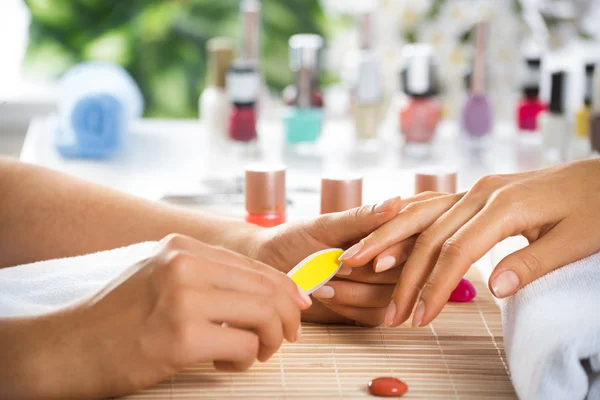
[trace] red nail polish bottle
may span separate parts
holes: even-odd
[[[234,141],[239,142],[251,142],[257,139],[256,122],[256,105],[259,93],[260,79],[256,66],[253,62],[243,61],[239,60],[232,63],[227,76],[227,86],[232,105],[232,110],[229,119],[229,138]]]
[[[523,97],[520,101],[517,108],[517,123],[520,133],[533,132],[537,130],[537,120],[539,113],[545,110],[546,106],[539,98],[540,86],[539,88],[541,59],[537,57],[526,58],[526,69],[522,89]]]
[[[285,167],[281,166],[257,165],[246,166],[245,175],[245,201],[247,214],[245,220],[250,223],[265,227],[273,227],[281,224],[286,221],[286,204],[285,181]]]

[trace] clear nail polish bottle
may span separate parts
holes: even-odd
[[[565,114],[565,95],[567,92],[567,72],[560,70],[552,73],[550,89],[551,95],[548,110],[540,114],[538,121],[538,126],[541,133],[543,146],[543,159],[545,166],[567,161],[569,152],[570,138],[572,134],[571,126]]]
[[[464,106],[463,111],[463,128],[466,134],[477,142],[491,133],[493,114],[491,103],[485,91],[485,46],[487,38],[487,25],[484,21],[476,24],[475,29],[475,54],[470,93]]]
[[[312,34],[299,34],[291,37],[289,41],[290,53],[290,67],[295,75],[295,82],[294,99],[287,101],[292,104],[286,108],[284,116],[284,124],[286,140],[289,145],[296,145],[306,143],[314,143],[318,138],[321,132],[323,117],[323,107],[319,84],[320,57],[323,46],[323,39],[320,35]]]
[[[429,155],[431,145],[441,118],[441,106],[436,97],[437,89],[437,79],[432,46],[425,44],[413,44],[405,46],[403,53],[405,62],[401,75],[402,86],[407,98],[406,104],[402,108],[400,114],[400,129],[405,142],[405,149],[412,155]]]
[[[372,13],[365,13],[359,17],[359,25],[360,51],[358,55],[358,71],[356,83],[353,89],[352,106],[356,138],[360,141],[367,141],[375,139],[378,133],[378,129],[383,116],[383,92],[380,67],[376,54],[372,49],[371,40],[371,26],[373,18]]]
[[[589,134],[590,136],[590,119],[591,113],[593,80],[595,65],[592,63],[587,63],[585,66],[583,101],[582,106],[575,112],[575,134],[573,146],[573,159],[583,159],[589,157],[591,151]]]

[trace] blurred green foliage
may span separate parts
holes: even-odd
[[[240,37],[239,0],[25,0],[31,12],[30,39],[24,65],[27,71],[39,76],[58,77],[73,65],[86,60],[100,60],[118,63],[129,71],[141,87],[146,101],[146,117],[196,117],[198,100],[206,74],[206,41],[215,36]],[[274,90],[280,90],[292,80],[288,65],[288,38],[295,33],[326,33],[327,25],[319,0],[263,0],[261,42],[262,69],[268,86]]]

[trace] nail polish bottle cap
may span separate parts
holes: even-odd
[[[526,57],[525,62],[524,75],[522,85],[522,91],[525,97],[530,98],[536,98],[539,96],[540,88],[540,79],[541,57]]]
[[[585,81],[584,104],[588,106],[592,105],[593,89],[593,81],[595,68],[595,64],[591,63],[586,63],[585,68]]]
[[[245,199],[246,211],[251,214],[270,214],[284,212],[286,207],[285,178],[285,167],[281,165],[254,164],[246,167],[245,172]]]
[[[234,43],[232,39],[225,37],[214,37],[216,38],[209,39],[206,44],[208,56],[208,69],[207,86],[213,86],[221,88],[225,88],[226,84],[226,77],[227,71],[234,57]]]
[[[259,0],[241,0],[240,9],[242,21],[242,31],[241,58],[245,60],[245,61],[258,62],[259,54],[259,42],[260,20],[260,13],[261,5]]]
[[[486,70],[485,51],[487,39],[487,34],[488,26],[486,22],[478,22],[475,26],[475,53],[473,70],[471,78],[471,83],[470,87],[472,92],[475,94],[482,94],[485,92]]]
[[[550,101],[548,109],[551,113],[558,114],[563,114],[565,109],[565,99],[564,93],[566,92],[565,88],[567,79],[564,71],[556,71],[551,74],[551,90]]]
[[[435,95],[437,91],[437,85],[436,70],[433,53],[433,49],[430,45],[424,44],[414,44],[410,45],[406,45],[403,50],[403,54],[405,62],[401,78],[403,87],[406,94],[413,97],[422,97]]]
[[[423,192],[430,191],[445,193],[456,193],[457,187],[457,172],[450,169],[438,167],[431,167],[418,170],[415,175],[415,195]]]
[[[293,36],[289,39],[290,57],[290,68],[295,73],[296,79],[296,106],[303,108],[307,108],[311,106],[312,102],[312,93],[319,85],[320,57],[324,42],[322,36],[315,34],[298,34]]]
[[[236,60],[230,65],[227,77],[227,90],[233,104],[238,105],[252,105],[256,103],[259,94],[260,78],[255,63],[241,60]]]
[[[362,177],[356,176],[336,176],[334,177],[324,177],[321,181],[321,214],[339,212],[362,206]]]
[[[370,49],[372,46],[372,35],[371,26],[373,17],[371,12],[365,12],[360,15],[358,19],[359,27],[359,48],[363,50]]]

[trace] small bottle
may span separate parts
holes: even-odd
[[[231,113],[231,104],[226,89],[226,74],[234,55],[234,44],[231,39],[223,37],[211,38],[207,43],[208,65],[208,71],[207,84],[200,97],[199,102],[199,114],[210,137],[215,139],[215,142],[225,142],[228,135],[228,119]]]
[[[575,129],[576,137],[588,141],[588,139],[590,128],[590,123],[589,125],[591,111],[592,97],[592,92],[594,73],[595,65],[590,63],[585,65],[585,84],[584,103],[580,109],[576,112],[575,123]]]
[[[265,227],[273,227],[281,224],[286,221],[286,200],[285,177],[285,167],[281,166],[272,166],[255,164],[245,168],[245,192],[246,222]]]
[[[245,61],[258,65],[259,61],[260,45],[260,15],[261,7],[260,0],[242,0],[240,4],[240,11],[242,31],[240,58]]]
[[[441,118],[441,105],[436,98],[437,84],[432,46],[424,44],[405,45],[404,51],[405,65],[402,70],[401,77],[403,89],[408,97],[407,102],[400,112],[400,127],[401,133],[404,137],[407,150],[415,154],[428,154],[430,150],[430,145],[435,135],[437,127]]]
[[[288,101],[292,105],[286,108],[284,116],[284,125],[287,144],[294,145],[304,143],[314,143],[320,135],[323,119],[322,98],[320,94],[319,83],[320,56],[323,45],[323,40],[321,36],[314,34],[298,34],[291,37],[289,41],[290,53],[290,67],[295,74],[295,88],[293,101]]]
[[[490,134],[492,129],[492,120],[493,116],[492,107],[485,90],[485,47],[487,32],[487,27],[485,22],[476,23],[475,32],[475,38],[476,46],[470,93],[464,106],[463,111],[463,128],[467,135],[478,140]]]
[[[256,123],[256,106],[259,90],[260,80],[255,63],[238,60],[232,63],[227,74],[227,87],[232,106],[232,110],[229,119],[229,137],[232,141],[246,143],[251,142],[255,142],[257,138]]]
[[[415,194],[417,194],[428,191],[444,193],[456,193],[457,189],[457,175],[456,171],[441,167],[429,167],[427,168],[423,168],[417,171],[415,175]]]
[[[548,110],[540,113],[537,124],[541,133],[544,152],[544,164],[552,164],[567,161],[569,148],[569,137],[572,135],[569,123],[565,115],[565,97],[567,81],[567,76],[565,71],[556,71],[551,74],[550,99]]]
[[[372,16],[369,12],[360,16],[359,23],[360,50],[358,60],[358,70],[357,79],[353,91],[353,114],[356,137],[360,140],[370,140],[376,138],[378,131],[379,125],[382,119],[383,97],[383,92],[379,62],[375,53],[371,48],[370,27]]]
[[[590,123],[590,130],[589,134],[591,147],[595,153],[600,153],[600,64],[597,64],[594,71],[592,86],[592,105],[589,123]]]
[[[547,106],[539,99],[540,85],[540,75],[541,59],[538,57],[530,57],[525,60],[526,62],[525,74],[522,85],[522,92],[523,96],[519,102],[517,109],[517,123],[520,133],[531,133],[537,131],[537,120],[539,113],[545,110]]]
[[[329,177],[321,179],[321,214],[339,212],[362,206],[362,177]]]

